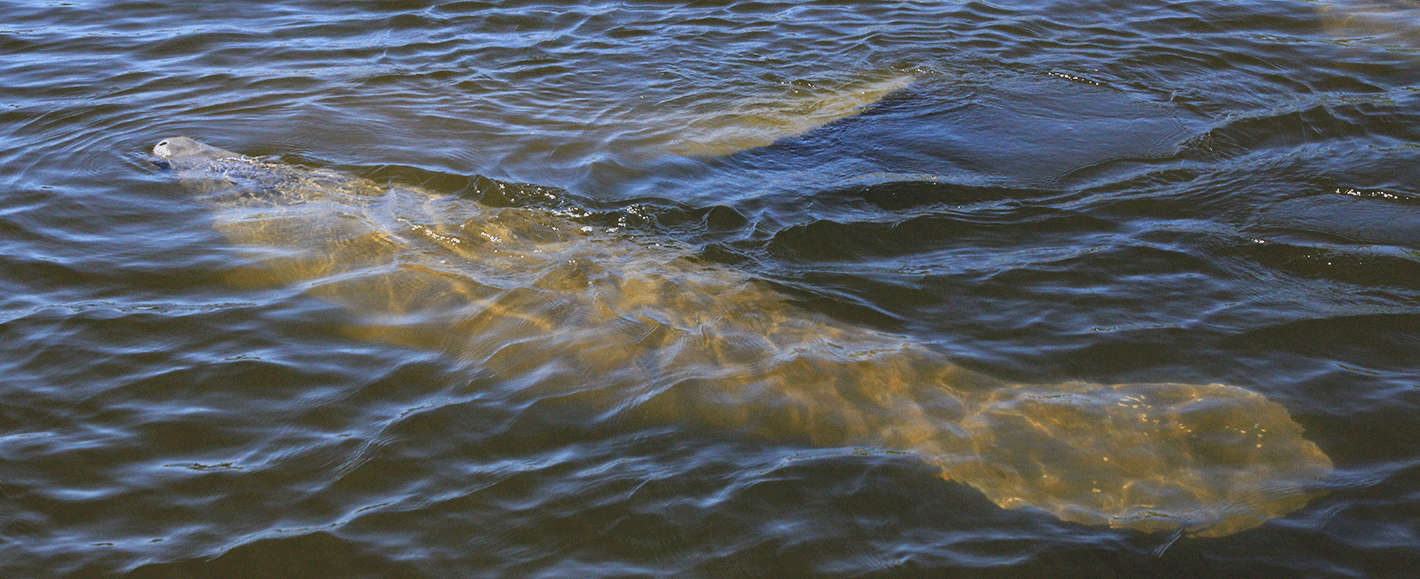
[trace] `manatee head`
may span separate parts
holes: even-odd
[[[383,189],[368,181],[335,172],[289,165],[271,159],[248,156],[207,144],[185,136],[177,136],[160,140],[152,149],[154,164],[170,171],[190,191],[213,203],[239,201],[244,204],[284,204],[301,203],[335,194],[378,195]]]
[[[168,137],[160,141],[153,147],[152,151],[156,159],[154,163],[160,167],[169,168],[184,168],[201,162],[227,158],[241,157],[237,153],[202,143],[191,138],[183,136]]]

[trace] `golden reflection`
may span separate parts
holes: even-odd
[[[528,401],[571,398],[614,420],[677,422],[804,444],[870,446],[911,452],[941,467],[943,477],[973,486],[1002,508],[1037,508],[1067,521],[1149,531],[1185,530],[1205,537],[1230,534],[1299,509],[1318,491],[1332,464],[1281,405],[1242,388],[1213,384],[1010,384],[962,369],[939,354],[889,334],[841,323],[794,307],[781,295],[732,268],[697,262],[684,250],[582,225],[565,216],[541,209],[484,207],[466,200],[315,170],[267,163],[180,137],[161,142],[153,151],[213,208],[215,227],[247,252],[246,263],[230,273],[234,285],[294,287],[351,310],[350,336],[459,356]]]

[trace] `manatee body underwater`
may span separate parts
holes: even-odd
[[[1333,465],[1280,404],[1243,388],[1218,384],[1011,383],[963,369],[942,354],[889,333],[856,326],[801,309],[767,284],[728,266],[697,261],[684,248],[582,224],[572,216],[547,208],[486,206],[471,199],[250,157],[181,137],[159,141],[152,152],[212,213],[212,225],[245,253],[246,264],[229,275],[236,287],[289,287],[347,309],[352,321],[339,329],[352,338],[447,353],[510,389],[574,401],[618,420],[685,423],[776,441],[828,446],[855,445],[909,453],[939,468],[943,478],[970,485],[1000,507],[1038,509],[1066,521],[1154,532],[1223,537],[1300,509],[1318,494]]]

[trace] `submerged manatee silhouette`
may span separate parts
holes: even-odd
[[[729,267],[694,261],[686,250],[584,226],[569,217],[547,209],[487,207],[471,200],[248,157],[180,136],[160,141],[152,152],[212,208],[214,226],[250,254],[249,263],[231,276],[235,284],[290,287],[349,308],[351,336],[410,347],[439,350],[472,363],[501,386],[528,398],[563,397],[593,405],[593,412],[624,419],[694,423],[781,440],[827,445],[862,445],[910,452],[942,468],[942,477],[971,485],[1002,508],[1037,508],[1068,521],[1148,531],[1183,531],[1202,536],[1228,535],[1302,508],[1331,470],[1331,462],[1281,405],[1243,388],[1216,384],[1015,384],[989,378],[954,365],[940,354],[887,333],[847,324],[797,308],[774,290]]]

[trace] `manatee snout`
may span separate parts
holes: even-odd
[[[173,137],[165,138],[156,143],[152,149],[152,154],[159,159],[167,161],[176,156],[180,156],[184,154],[190,154],[201,147],[201,143],[187,137]]]
[[[170,169],[177,165],[190,165],[197,162],[240,157],[240,155],[224,149],[206,144],[185,136],[176,136],[163,139],[156,143],[152,149],[155,159],[151,161],[157,166]]]
[[[160,169],[170,170],[172,165],[168,158],[172,156],[171,146],[173,138],[160,140],[151,150],[153,157],[148,161]]]

